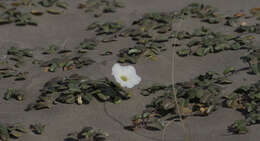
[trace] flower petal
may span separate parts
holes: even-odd
[[[117,63],[113,65],[112,68],[112,75],[114,75],[114,76],[118,74],[122,71],[120,64]]]
[[[136,73],[136,71],[134,67],[132,66],[121,66],[121,65],[117,63],[113,65],[112,70],[112,74],[115,78],[118,83],[123,87],[132,88],[136,85],[140,83],[141,79],[141,77],[139,77]],[[121,78],[121,76],[125,76],[127,79],[127,81],[123,81]]]
[[[134,85],[136,85],[140,83],[141,79],[139,76],[135,75],[130,78],[132,79],[129,79],[128,83],[130,83]]]

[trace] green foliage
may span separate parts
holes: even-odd
[[[16,81],[25,80],[27,77],[28,72],[20,72],[11,67],[7,65],[2,65],[0,68],[0,80],[4,78],[7,78],[14,77],[14,78]]]
[[[248,133],[248,131],[247,124],[248,124],[246,120],[238,120],[236,121],[230,126],[228,128],[229,131],[236,134],[244,134]]]
[[[120,0],[87,0],[86,2],[82,3],[81,2],[78,6],[79,9],[84,9],[86,13],[87,12],[91,12],[94,13],[94,17],[99,17],[103,15],[103,14],[112,13],[116,12],[117,10],[117,9],[125,7],[124,2]]]
[[[7,54],[9,57],[10,55],[9,60],[15,61],[16,62],[15,67],[19,68],[20,66],[25,64],[26,60],[25,62],[25,58],[32,58],[33,56],[33,51],[31,49],[27,48],[23,49],[19,49],[18,47],[13,47],[13,46],[9,48],[7,52]]]
[[[0,14],[0,24],[7,24],[14,23],[18,26],[33,25],[37,25],[38,23],[34,20],[33,19],[29,13],[25,13],[20,11],[15,8],[11,8],[6,10]]]
[[[144,128],[149,129],[153,127],[157,129],[161,129],[163,128],[154,127],[160,125],[164,125],[163,119],[169,116],[175,118],[179,115],[184,117],[191,116],[204,116],[208,115],[214,111],[215,111],[219,102],[219,97],[222,88],[221,85],[229,84],[233,82],[228,81],[230,83],[222,83],[227,82],[226,76],[222,76],[216,73],[212,72],[208,72],[203,75],[198,76],[190,81],[178,83],[177,82],[173,89],[172,85],[167,86],[163,85],[159,85],[157,84],[147,88],[143,89],[142,90],[141,94],[145,96],[158,93],[160,90],[164,94],[156,97],[147,107],[142,114],[138,115],[134,118],[133,123],[132,129],[139,128]],[[174,99],[176,94],[177,99],[178,100]],[[160,126],[158,127],[164,127]]]
[[[34,20],[33,16],[40,16],[44,14],[44,12],[40,9],[38,8],[40,7],[48,13],[53,15],[60,14],[64,11],[60,9],[67,9],[69,5],[65,2],[57,0],[19,0],[21,1],[17,1],[9,2],[8,1],[0,3],[0,25],[15,23],[18,26],[25,26],[30,25],[37,26],[38,22]]]
[[[206,5],[198,3],[194,3],[190,4],[186,7],[181,10],[181,14],[182,12],[185,16],[186,15],[190,16],[194,18],[197,18],[201,19],[202,22],[206,22],[210,24],[215,24],[220,23],[223,19],[220,14],[217,14],[217,9],[209,5]]]
[[[81,53],[85,53],[88,51],[86,50],[91,50],[95,49],[98,45],[98,41],[94,39],[83,39],[85,40],[81,42],[79,46],[79,48],[80,48],[78,52]]]
[[[89,141],[104,141],[108,140],[106,139],[109,135],[109,134],[99,129],[97,130],[95,130],[91,127],[84,127],[80,132],[76,132],[68,134],[68,138],[67,136],[66,140],[75,141],[82,141],[80,140]]]
[[[248,132],[247,127],[248,126],[260,123],[260,108],[259,110],[260,104],[260,81],[258,81],[258,82],[249,86],[242,86],[234,91],[234,92],[223,98],[225,99],[224,104],[226,107],[235,109],[241,112],[245,117],[245,119],[243,120],[236,121],[229,127],[229,131],[230,131],[236,134],[244,134]]]
[[[45,67],[47,72],[54,72],[59,68],[60,68],[65,71],[71,70],[75,68],[79,69],[83,67],[83,66],[87,66],[93,64],[95,61],[87,57],[81,56],[76,56],[72,57],[68,57],[54,58],[47,61],[44,61],[41,63],[40,64],[41,67]]]
[[[196,29],[192,32],[194,33],[179,32],[182,33],[186,33],[184,37],[179,36],[177,35],[172,37],[180,40],[187,39],[191,39],[187,44],[187,47],[184,48],[177,51],[177,54],[182,57],[190,55],[203,56],[205,56],[210,53],[217,53],[226,50],[250,49],[252,44],[251,37],[252,36],[247,36],[231,35],[225,34],[218,32],[213,32],[208,29],[204,27],[200,28],[202,29]],[[193,38],[197,37],[194,40]]]
[[[96,30],[94,31],[98,34],[96,35],[100,35],[104,34],[107,35],[114,34],[120,31],[123,27],[123,25],[119,22],[111,22],[99,23],[93,22],[95,23],[90,24],[87,29],[90,30]]]
[[[241,33],[253,33],[260,34],[260,24],[257,24],[249,26],[247,25],[242,26],[244,25],[240,25],[235,31]]]
[[[4,99],[7,100],[13,99],[12,98],[17,100],[20,101],[24,100],[24,92],[23,92],[20,90],[13,88],[8,88],[4,96]]]
[[[260,75],[260,48],[254,47],[256,48],[252,48],[251,51],[250,49],[247,55],[240,58],[243,60],[243,61],[248,63],[251,70],[251,73],[258,75]]]
[[[43,134],[43,133],[45,129],[46,125],[39,123],[35,123],[37,124],[32,124],[30,127],[33,133],[34,132],[36,134]]]
[[[23,135],[23,134],[27,133],[27,129],[25,128],[23,124],[19,123],[6,125],[1,123],[0,124],[0,140],[3,141],[9,141],[10,138],[17,139]]]
[[[114,103],[118,103],[122,100],[126,100],[130,98],[130,94],[124,90],[117,84],[111,81],[106,78],[101,80],[89,80],[88,78],[75,74],[68,77],[63,78],[57,77],[50,80],[45,84],[37,101],[37,103],[31,105],[26,109],[29,110],[33,108],[37,110],[42,109],[49,108],[54,104],[57,102],[62,103],[68,104],[72,104],[76,103],[80,105],[83,104],[88,104],[93,100],[91,99],[95,98],[100,101],[103,102],[109,101]]]

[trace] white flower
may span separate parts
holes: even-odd
[[[112,70],[112,74],[115,78],[118,83],[123,87],[132,88],[136,85],[140,83],[141,79],[141,77],[139,77],[136,73],[136,71],[134,67],[132,66],[119,66],[121,65],[117,63],[113,65]]]

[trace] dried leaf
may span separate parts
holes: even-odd
[[[250,8],[250,13],[255,16],[256,16],[260,15],[260,8],[252,8],[251,10]]]

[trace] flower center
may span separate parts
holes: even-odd
[[[120,75],[121,80],[125,81],[126,82],[128,80],[126,76],[122,75],[121,77]]]

